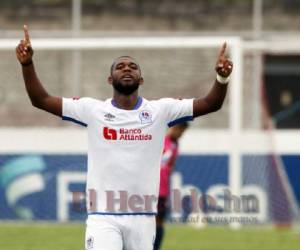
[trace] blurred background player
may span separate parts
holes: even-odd
[[[168,198],[170,191],[170,177],[173,170],[178,153],[179,144],[179,140],[188,127],[189,126],[187,122],[183,122],[174,126],[169,129],[164,142],[164,146],[161,164],[160,173],[160,183],[159,192],[158,207],[156,219],[156,237],[154,245],[154,250],[159,250],[164,236],[164,221],[168,211]]]

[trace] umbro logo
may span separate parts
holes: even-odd
[[[106,113],[104,116],[106,121],[112,121],[117,117],[115,116],[110,113]]]

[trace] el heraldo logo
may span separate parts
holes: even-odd
[[[143,133],[142,129],[131,129],[121,128],[118,130],[107,127],[104,127],[103,130],[103,135],[104,139],[109,140],[124,140],[126,141],[139,140],[141,141],[152,140],[152,135]]]

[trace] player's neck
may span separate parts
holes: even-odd
[[[113,100],[112,101],[114,106],[115,106],[118,108],[127,110],[131,110],[135,108],[139,99],[138,94],[137,92],[132,93],[134,94],[128,95],[123,95],[116,92],[115,92],[113,96]]]

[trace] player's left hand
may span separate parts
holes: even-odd
[[[217,73],[218,74],[223,77],[229,77],[231,73],[233,68],[233,64],[225,55],[227,45],[225,41],[222,47],[216,64],[215,69]]]

